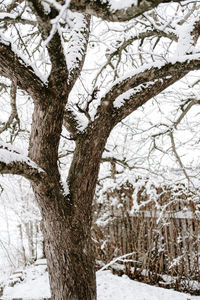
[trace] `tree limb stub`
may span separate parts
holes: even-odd
[[[63,125],[70,133],[73,137],[75,139],[78,133],[78,123],[74,115],[73,116],[73,112],[68,109],[69,110],[65,110],[63,121]]]
[[[43,174],[45,174],[43,170],[36,165],[31,159],[21,154],[20,152],[9,145],[3,144],[1,142],[0,147],[0,173],[3,174],[8,174],[21,175],[26,178],[32,181],[36,182],[42,178]]]

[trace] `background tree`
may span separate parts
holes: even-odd
[[[113,128],[120,122],[138,108],[192,71],[200,68],[198,48],[199,27],[198,2],[176,1],[181,4],[168,5],[169,1],[134,1],[129,5],[117,4],[113,1],[106,2],[94,1],[58,1],[49,0],[35,1],[2,1],[0,8],[1,27],[0,64],[0,72],[3,82],[10,86],[11,104],[10,118],[2,123],[2,137],[6,138],[5,131],[12,130],[11,135],[22,134],[16,104],[18,93],[22,90],[34,104],[29,141],[29,146],[23,153],[15,147],[20,145],[18,139],[10,139],[10,143],[0,142],[0,173],[22,175],[30,181],[42,216],[42,230],[44,237],[52,297],[54,299],[96,299],[95,268],[91,237],[92,205],[100,164],[107,140]],[[66,140],[73,140],[73,155],[67,177],[62,176],[58,165],[61,147],[66,144]],[[92,52],[87,46],[97,44],[104,57],[103,65],[91,62],[96,49]],[[121,25],[107,22],[98,27],[99,20],[91,20],[92,15],[108,21],[117,22],[130,21]],[[83,70],[84,63],[90,65],[90,70]],[[92,34],[96,30],[98,39]],[[61,140],[61,135],[65,137],[65,142]],[[112,71],[106,76],[110,67]],[[78,77],[83,87],[81,89]]]
[[[1,202],[0,204],[2,208],[1,217],[1,222],[2,226],[1,233],[1,246],[2,257],[6,258],[1,260],[2,267],[1,268],[8,276],[10,272],[16,269],[16,268],[24,266],[43,256],[43,243],[40,231],[40,214],[37,205],[36,205],[32,191],[28,181],[23,178],[18,176],[18,178],[8,176],[2,180],[2,185],[3,189],[1,195]]]

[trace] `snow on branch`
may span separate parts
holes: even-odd
[[[105,265],[99,270],[96,272],[100,272],[106,269],[114,264],[118,261],[122,261],[129,256],[133,256],[135,253],[135,251],[134,251],[130,253],[128,253],[126,254],[113,259],[112,261]],[[131,259],[132,262],[138,262],[136,261]]]
[[[195,54],[179,56],[180,57],[173,57],[172,59],[168,59],[168,61],[158,61],[144,65],[122,77],[116,80],[111,86],[106,93],[104,97],[105,99],[109,97],[109,98],[114,100],[121,95],[127,91],[134,88],[138,88],[139,85],[144,84],[150,85],[148,83],[152,81],[161,79],[167,76],[172,76],[176,74],[178,69],[178,72],[186,70],[190,71],[194,70],[198,70],[200,66],[200,53],[195,53]]]
[[[64,49],[62,43],[62,37],[60,34],[61,28],[60,24],[63,20],[66,21],[67,17],[67,9],[69,0],[66,0],[63,6],[61,6],[61,9],[56,9],[53,7],[52,9],[48,8],[48,4],[46,1],[42,2],[37,0],[38,1],[30,1],[31,8],[37,17],[38,27],[41,33],[42,40],[43,40],[42,44],[43,48],[48,50],[49,57],[51,62],[51,73],[48,77],[51,88],[54,88],[62,90],[63,89],[63,85],[59,87],[57,86],[58,82],[57,82],[56,78],[62,74],[63,78],[62,83],[66,82],[68,74],[67,69],[66,61],[64,53]]]
[[[44,46],[48,45],[51,40],[56,32],[59,28],[59,23],[62,19],[63,17],[66,18],[66,12],[69,4],[69,0],[66,0],[64,5],[63,5],[59,11],[59,13],[55,18],[50,21],[50,22],[52,26],[50,33],[47,38],[44,42]]]
[[[197,53],[192,55],[185,55],[176,59],[172,59],[167,62],[157,62],[145,65],[123,77],[115,81],[102,98],[101,101],[101,105],[98,109],[97,116],[103,116],[107,111],[108,116],[112,115],[112,119],[115,125],[145,103],[151,98],[156,96],[168,87],[182,78],[191,71],[198,70],[200,69],[200,54]]]
[[[44,84],[43,80],[37,70],[27,62],[24,59],[17,50],[11,43],[11,42],[1,34],[0,39],[0,73],[4,76],[12,81],[16,81],[18,86],[23,90],[27,91],[31,95],[34,100],[38,95],[44,94]]]
[[[90,0],[82,0],[81,2],[77,0],[71,0],[69,5],[69,9],[75,12],[85,13],[90,15],[95,16],[104,20],[114,22],[124,22],[132,19],[143,14],[144,13],[156,7],[162,3],[168,3],[172,0],[158,0],[154,1],[150,0],[141,1],[135,0],[126,0],[122,1],[112,0],[100,0],[96,1]],[[183,2],[185,1],[175,0],[173,2]],[[51,0],[54,4],[56,1]],[[51,1],[47,0],[49,2]]]
[[[67,47],[66,52],[66,57],[67,65],[69,73],[69,82],[72,81],[70,84],[71,86],[75,82],[82,69],[82,68],[85,58],[89,38],[90,22],[90,16],[76,13],[73,13],[69,11],[68,14],[68,21],[69,25],[71,28],[70,35],[68,39]]]
[[[62,5],[56,1],[54,0],[44,0],[46,1],[42,1],[43,6],[44,5],[48,4],[53,7],[59,11],[63,10],[62,9]]]
[[[22,15],[21,17],[20,14],[12,13],[0,12],[0,20],[3,21],[10,23],[19,23],[23,24],[36,25],[36,22],[30,18],[26,17],[25,19]]]
[[[41,177],[41,173],[45,172],[39,167],[29,158],[20,153],[17,149],[12,146],[2,142],[0,142],[0,173],[2,174],[6,174],[21,175],[28,179],[35,181],[39,180]]]
[[[180,3],[181,2],[187,2],[183,0],[158,0],[154,1],[150,0],[141,0],[143,1],[135,0],[126,0],[122,1],[116,0],[96,0],[98,1],[90,0],[84,0],[80,1],[76,0],[71,0],[69,4],[69,9],[74,12],[78,12],[84,14],[86,14],[100,18],[107,21],[116,22],[123,22],[128,21],[134,18],[139,16],[163,3],[176,2]],[[45,0],[41,3],[45,7],[47,12],[51,12],[51,8],[57,10],[59,14],[63,10],[66,0],[57,1],[55,0]]]
[[[179,25],[179,23],[176,27],[176,34],[178,38],[177,51],[177,56],[181,56],[192,53],[195,51],[195,46],[199,36],[200,23],[200,19],[199,15],[195,16],[194,16],[192,20],[188,23],[187,22],[183,24]]]

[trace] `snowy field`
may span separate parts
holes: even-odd
[[[186,294],[167,289],[152,286],[131,280],[125,275],[121,277],[112,274],[111,271],[101,271],[97,273],[97,288],[98,300],[172,300],[200,300],[200,296],[193,296]],[[10,300],[14,298],[32,299],[36,300],[37,299],[46,297],[50,297],[49,283],[48,279],[48,275],[45,270],[45,266],[40,266],[36,267],[30,266],[26,271],[26,275],[25,279],[21,284],[17,284],[13,287],[7,287],[5,288],[3,297],[1,299]]]

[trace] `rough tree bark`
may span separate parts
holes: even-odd
[[[32,118],[32,125],[28,156],[25,160],[18,152],[4,145],[0,145],[0,150],[5,150],[14,155],[14,159],[9,162],[0,161],[0,172],[6,174],[15,174],[22,175],[30,180],[32,187],[42,215],[42,230],[45,241],[45,248],[50,279],[52,299],[57,300],[96,300],[95,264],[92,247],[91,233],[92,211],[92,203],[102,154],[107,140],[111,131],[116,124],[150,99],[184,76],[190,71],[200,69],[200,59],[192,59],[174,63],[166,62],[162,65],[143,68],[141,72],[117,82],[101,100],[95,119],[89,122],[88,126],[83,132],[79,132],[73,113],[65,110],[69,94],[81,71],[84,61],[89,33],[89,17],[85,15],[83,23],[81,49],[82,57],[77,58],[78,62],[75,69],[70,74],[66,64],[64,52],[60,36],[56,31],[47,46],[52,68],[46,85],[39,79],[32,68],[25,65],[17,56],[9,42],[1,42],[0,51],[0,74],[15,81],[18,87],[26,91],[32,98],[34,102],[34,110]],[[76,146],[67,180],[70,192],[66,193],[62,185],[58,165],[58,149],[63,123],[74,138]],[[70,3],[70,8],[74,10],[94,14],[109,20],[115,16],[114,21],[125,21],[125,14],[108,12],[107,5],[102,6],[100,1],[81,1],[82,5],[75,0]],[[49,35],[51,30],[51,19],[57,17],[58,13],[53,7],[49,15],[44,12],[40,0],[28,1],[37,18],[38,26],[44,41]],[[117,108],[112,104],[118,96],[133,88],[148,83],[148,87],[132,94],[121,107]],[[141,11],[136,10],[135,16],[149,9],[151,1],[141,1]],[[155,1],[156,5],[162,2],[170,2],[166,1]]]
[[[46,174],[39,182],[32,183],[33,190],[42,213],[42,231],[44,235],[45,243],[45,248],[50,276],[51,290],[53,299],[96,299],[95,263],[93,254],[91,237],[92,207],[92,203],[103,149],[113,125],[112,118],[106,127],[100,127],[100,120],[97,125],[77,137],[76,143],[76,147],[67,182],[69,186],[70,194],[65,196],[62,185],[60,183],[60,177],[57,165],[57,160],[59,139],[61,131],[64,107],[60,98],[53,98],[52,105],[48,105],[48,110],[43,111],[43,106],[35,106],[33,117],[30,152],[29,156],[35,162],[44,170]]]

